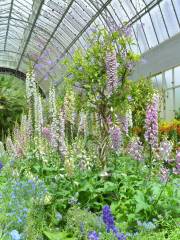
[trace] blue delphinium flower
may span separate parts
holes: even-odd
[[[110,208],[108,205],[105,205],[103,208],[103,220],[106,226],[106,229],[108,233],[111,231],[113,232],[118,240],[126,240],[126,236],[123,233],[119,233],[119,232],[115,225],[114,218],[112,215]]]
[[[112,230],[113,230],[115,226],[114,223],[114,219],[111,213],[110,207],[107,205],[106,204],[103,208],[103,220],[106,225],[106,229],[108,233]]]
[[[17,230],[12,230],[10,233],[10,235],[12,239],[13,240],[20,240],[21,238],[21,236]]]
[[[89,232],[88,237],[89,240],[99,240],[99,237],[97,233],[95,232],[97,231],[91,231],[93,232]]]
[[[3,164],[0,160],[0,171],[3,167]]]

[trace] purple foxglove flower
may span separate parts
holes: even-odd
[[[128,152],[130,156],[134,159],[138,161],[142,161],[144,160],[143,151],[143,146],[140,140],[139,141],[139,137],[134,137],[136,138],[133,138],[130,142],[128,146]]]
[[[145,140],[150,144],[152,148],[157,148],[158,144],[158,110],[159,98],[157,94],[154,94],[152,100],[152,101],[148,106],[146,112],[145,129]]]
[[[180,175],[180,151],[179,151],[176,156],[176,166],[173,170],[173,173],[177,175]]]
[[[169,170],[166,168],[161,168],[161,174],[160,178],[162,182],[166,182],[168,179],[169,174]]]
[[[42,133],[45,138],[50,142],[51,141],[51,137],[52,137],[50,128],[45,127],[42,129]]]
[[[167,162],[169,162],[171,153],[173,148],[173,143],[171,141],[165,140],[160,143],[159,151],[161,159]]]

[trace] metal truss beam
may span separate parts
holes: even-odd
[[[33,31],[34,28],[37,20],[41,11],[42,7],[44,3],[44,0],[40,0],[40,3],[34,19],[31,27],[29,31],[29,33],[24,46],[23,50],[22,50],[20,58],[17,66],[17,70],[19,69],[22,59],[26,50],[32,35]],[[33,12],[32,10],[32,14],[34,14]]]
[[[11,15],[12,13],[14,0],[12,0],[11,3],[9,14],[8,19],[7,28],[6,33],[4,46],[4,50],[6,50],[8,36],[9,32],[10,24]]]
[[[75,0],[71,0],[71,1],[68,5],[68,6],[60,19],[58,23],[54,29],[48,40],[42,50],[39,56],[40,57],[43,53],[47,47],[54,35],[62,22],[69,10]],[[36,61],[34,64],[35,64],[38,62]]]
[[[64,51],[61,55],[61,58],[65,56],[65,55],[76,42],[82,35],[90,26],[99,16],[103,11],[109,4],[112,0],[107,0],[106,3],[105,2],[102,6],[91,19],[83,28],[77,35],[69,45]],[[48,72],[52,70],[56,65],[59,61],[55,61],[57,62],[50,68]],[[44,76],[43,77],[44,79]]]

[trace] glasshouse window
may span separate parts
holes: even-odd
[[[179,223],[179,213],[180,139],[180,0],[33,0],[2,0],[0,4],[0,240],[151,240],[180,240]]]

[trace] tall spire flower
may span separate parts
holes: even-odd
[[[117,61],[116,54],[115,50],[112,51],[108,51],[106,55],[106,64],[107,80],[107,91],[110,97],[112,95],[113,91],[115,91],[117,88],[119,83],[118,79],[117,66]]]
[[[53,147],[53,148],[57,149],[58,145],[58,123],[57,114],[56,101],[55,90],[54,86],[51,86],[49,92],[49,106],[51,121],[51,143]]]
[[[158,144],[158,112],[159,100],[159,96],[156,94],[154,94],[152,100],[152,101],[148,106],[146,112],[145,129],[145,139],[149,144],[151,147],[152,148],[157,148]]]
[[[112,214],[109,206],[107,205],[106,204],[103,208],[103,215],[102,213],[103,222],[104,222],[106,226],[106,230],[108,234],[109,233],[112,231],[118,240],[126,240],[126,238],[124,234],[119,232],[119,231],[115,225],[115,223],[114,218]]]
[[[26,78],[26,95],[28,104],[29,104],[33,97],[36,90],[36,88],[35,75],[33,70],[32,70],[28,72],[27,71]]]
[[[40,94],[37,91],[37,89],[34,93],[34,108],[35,124],[35,132],[39,135],[37,136],[41,136],[42,132],[43,124],[43,112],[41,98]]]
[[[64,159],[67,154],[67,149],[65,139],[65,115],[64,108],[62,108],[59,115],[59,151],[62,157],[63,157]]]

